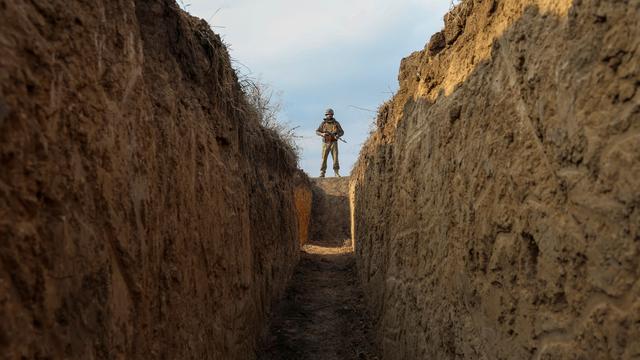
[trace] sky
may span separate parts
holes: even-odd
[[[341,175],[348,175],[357,158],[360,148],[373,128],[376,109],[398,89],[397,76],[401,59],[418,50],[422,50],[432,34],[442,29],[444,15],[451,7],[451,0],[312,0],[183,0],[180,5],[193,15],[205,19],[227,44],[236,69],[243,74],[267,84],[277,93],[282,106],[280,120],[295,128],[301,150],[300,167],[312,177],[320,175],[322,139],[314,134],[324,116],[325,109],[332,108],[345,133],[344,138],[348,143],[339,143]],[[332,175],[332,162],[329,158],[327,176]]]

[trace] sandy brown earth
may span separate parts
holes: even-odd
[[[304,246],[300,261],[284,298],[275,308],[268,333],[258,354],[258,359],[271,360],[307,359],[311,360],[366,359],[377,359],[374,348],[371,324],[367,316],[362,293],[355,272],[355,261],[349,238],[343,241],[325,242],[312,242]]]
[[[337,239],[349,238],[351,233],[350,224],[350,212],[348,199],[349,193],[349,177],[328,177],[326,178],[316,178],[312,179],[312,203],[311,220],[309,232],[309,238],[318,241],[333,241]]]
[[[247,105],[225,45],[205,22],[183,13],[174,0],[72,1],[62,0],[0,1],[0,359],[252,359],[254,347],[273,299],[281,297],[298,259],[300,242],[305,242],[298,229],[306,226],[310,210],[310,190],[295,166],[294,155],[272,133],[261,127],[254,111]]]
[[[312,203],[312,186],[306,174],[299,172],[296,181],[296,186],[294,192],[294,199],[298,223],[298,236],[300,247],[308,241],[311,223]]]
[[[425,48],[403,59],[399,75],[400,87],[395,97],[382,107],[377,122],[378,127],[364,147],[352,177],[354,236],[359,275],[376,325],[377,340],[386,359],[640,359],[640,131],[640,2],[636,0],[463,0],[445,19],[446,29],[433,36]]]
[[[376,359],[372,335],[384,359],[640,359],[640,155],[640,0],[462,0],[445,19],[446,29],[434,35],[424,49],[402,60],[399,91],[380,111],[375,132],[366,143],[351,180],[351,213],[346,200],[348,179],[317,179],[310,184],[296,169],[294,155],[273,133],[260,126],[255,111],[248,106],[222,40],[202,21],[186,15],[173,0],[78,1],[0,1],[0,357],[11,359],[292,359]],[[368,304],[373,326],[368,322],[362,299]],[[299,254],[307,233],[313,240]],[[347,240],[352,235],[357,264]],[[263,335],[268,314],[272,322]]]

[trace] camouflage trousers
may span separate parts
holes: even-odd
[[[329,153],[331,153],[333,161],[333,170],[339,170],[340,166],[339,167],[338,152],[338,141],[327,143],[323,143],[322,152],[322,157],[321,172],[324,173],[327,168],[327,161]]]

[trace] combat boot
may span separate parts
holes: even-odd
[[[339,175],[339,170],[335,169],[337,170],[334,170],[335,176],[337,177],[341,177],[340,173]]]
[[[320,178],[324,178],[325,176],[325,172],[321,172],[319,176]]]

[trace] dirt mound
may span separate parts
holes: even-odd
[[[352,176],[353,233],[360,276],[377,323],[378,338],[386,359],[575,359],[598,358],[632,359],[639,356],[640,318],[640,228],[640,91],[640,8],[637,1],[466,0],[445,17],[446,28],[431,40],[424,50],[402,60],[399,93],[380,109],[378,129],[365,145]]]
[[[172,0],[75,2],[57,1],[3,2],[0,18],[0,248],[0,353],[7,358],[241,359],[254,357],[255,342],[273,298],[281,295],[299,257],[299,239],[296,205],[303,210],[305,199],[294,199],[297,172],[292,154],[260,126],[246,105],[225,47],[204,22],[184,14]]]

